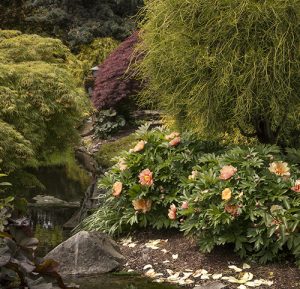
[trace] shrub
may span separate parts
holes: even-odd
[[[27,166],[37,165],[55,152],[62,152],[78,141],[78,134],[76,127],[87,112],[89,107],[86,97],[81,87],[81,80],[75,77],[78,61],[71,53],[68,48],[64,46],[60,40],[45,38],[35,35],[28,35],[0,30],[0,128],[0,136],[0,157],[3,161],[3,169],[7,172]]]
[[[184,133],[180,137],[176,132],[166,136],[164,130],[158,129],[148,131],[146,126],[141,128],[137,135],[140,140],[130,152],[123,152],[118,159],[118,163],[114,166],[106,174],[100,182],[99,187],[107,190],[104,195],[99,196],[102,200],[101,206],[90,216],[85,220],[82,225],[85,229],[92,230],[100,230],[110,234],[118,234],[130,229],[132,227],[145,227],[147,226],[159,229],[178,226],[178,222],[173,221],[168,218],[168,212],[170,205],[174,203],[180,194],[178,188],[181,178],[185,176],[190,170],[198,154],[204,151],[209,151],[216,148],[214,144],[203,142],[199,142],[190,135]]]
[[[14,0],[10,1],[4,0],[0,2],[0,11],[1,17],[0,22],[0,26],[7,29],[18,29],[28,33],[34,33],[59,38],[66,44],[76,51],[81,45],[91,43],[95,38],[104,37],[112,37],[116,39],[122,40],[129,36],[135,25],[130,16],[134,15],[142,4],[143,6],[143,0],[107,0],[103,1],[85,0],[70,1],[52,0]]]
[[[141,28],[141,43],[140,50],[145,54],[140,66],[142,79],[147,79],[147,86],[142,100],[156,105],[175,117],[181,126],[199,133],[213,136],[220,132],[231,132],[233,128],[239,128],[244,135],[255,136],[263,143],[273,143],[284,140],[281,136],[286,130],[286,126],[299,125],[299,99],[300,39],[299,2],[292,0],[275,1],[223,0],[208,1],[204,0],[183,1],[179,0],[148,0],[144,11],[145,18]]]
[[[193,174],[182,182],[182,193],[181,202],[185,202],[180,214],[184,220],[180,228],[187,234],[193,234],[198,238],[201,250],[208,253],[217,245],[222,245],[228,243],[233,243],[236,251],[243,257],[249,256],[263,263],[280,257],[289,253],[293,254],[300,266],[300,228],[299,224],[300,212],[300,189],[299,182],[300,172],[297,167],[282,161],[278,148],[274,146],[258,146],[254,148],[234,148],[221,155],[207,154],[199,158],[198,165],[193,168]]]
[[[89,45],[85,45],[81,47],[80,51],[81,52],[77,54],[77,58],[81,61],[82,68],[84,76],[87,76],[90,71],[91,68],[102,63],[107,57],[117,46],[119,42],[111,38],[97,38]]]
[[[128,69],[131,62],[135,62],[137,59],[133,57],[133,50],[138,41],[138,32],[134,32],[130,37],[120,44],[120,46],[100,65],[97,77],[95,83],[95,87],[92,99],[94,106],[98,109],[105,109],[115,107],[120,104],[121,100],[126,100],[128,103],[128,97],[136,94],[140,87],[140,83],[134,78],[132,69]]]

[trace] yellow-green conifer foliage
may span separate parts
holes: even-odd
[[[298,124],[300,119],[299,111],[300,59],[300,1],[296,0],[188,0],[147,0],[144,13],[145,19],[141,26],[142,50],[145,55],[140,67],[143,78],[147,80],[147,88],[143,100],[157,103],[170,114],[175,116],[183,128],[192,129],[201,134],[215,135],[219,132],[229,132],[238,127],[246,135],[255,135],[262,143],[275,143],[283,139],[282,135],[291,124],[288,120],[292,117]]]
[[[6,31],[0,30],[0,129],[1,133],[0,140],[0,157],[3,161],[2,166],[6,173],[27,165],[32,165],[44,160],[48,156],[58,151],[62,151],[77,141],[77,133],[76,128],[88,107],[87,99],[82,88],[81,80],[75,77],[77,68],[80,64],[67,48],[60,40],[31,35],[22,34],[15,31]]]

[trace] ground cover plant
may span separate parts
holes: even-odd
[[[182,182],[181,210],[179,210],[179,218],[182,217],[181,230],[197,237],[201,251],[209,252],[217,245],[222,245],[228,243],[234,243],[236,252],[243,257],[249,256],[263,263],[291,254],[295,257],[297,264],[300,265],[300,189],[299,182],[300,173],[299,168],[291,163],[284,162],[278,148],[274,146],[258,146],[250,148],[236,147],[218,156],[211,154],[206,154],[199,159],[189,178]]]
[[[178,186],[181,180],[190,170],[198,155],[207,151],[217,150],[221,147],[210,142],[199,142],[195,140],[193,136],[185,133],[181,135],[175,132],[169,134],[160,129],[148,131],[148,126],[143,126],[136,135],[138,140],[134,147],[128,151],[124,151],[118,159],[117,164],[111,168],[101,180],[98,186],[106,190],[105,194],[99,196],[101,203],[100,207],[89,217],[83,222],[82,226],[89,230],[100,230],[113,235],[129,230],[133,227],[150,227],[159,229],[179,226],[178,222],[171,219],[168,216],[169,207],[179,196]]]
[[[199,133],[214,136],[221,132],[232,132],[232,128],[239,128],[244,135],[257,137],[260,142],[287,144],[293,136],[293,132],[298,132],[299,115],[298,111],[299,101],[299,72],[300,60],[299,49],[300,39],[299,2],[292,0],[275,1],[235,0],[226,1],[220,0],[207,1],[203,0],[182,1],[178,0],[145,1],[144,20],[142,24],[140,37],[141,41],[140,49],[145,55],[140,64],[142,78],[148,80],[141,102],[152,104],[175,116],[179,125]]]

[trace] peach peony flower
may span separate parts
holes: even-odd
[[[119,164],[117,164],[119,169],[122,171],[126,170],[128,166],[127,165],[124,159],[122,158],[121,158],[118,163]]]
[[[175,205],[173,204],[171,204],[169,209],[168,212],[168,216],[171,220],[175,220],[176,219],[176,215],[177,209]]]
[[[177,146],[179,143],[180,145],[181,139],[180,137],[176,137],[170,141],[169,144],[171,146]]]
[[[132,152],[139,152],[143,150],[145,146],[146,142],[145,144],[145,141],[141,140],[141,142],[140,140],[132,150]]]
[[[222,192],[222,199],[226,201],[227,201],[231,199],[232,193],[230,189],[229,188],[225,188]]]
[[[122,182],[118,181],[114,183],[113,186],[113,196],[117,197],[121,194],[123,186]]]
[[[269,171],[277,175],[281,176],[285,176],[289,177],[290,175],[290,171],[289,173],[290,168],[289,168],[287,163],[285,162],[280,161],[271,163],[270,162]]]
[[[147,199],[137,199],[132,201],[133,206],[136,211],[142,211],[144,213],[149,212],[151,210],[152,202],[151,200]]]
[[[224,208],[224,210],[230,214],[230,215],[235,216],[239,215],[238,210],[238,206],[236,205],[232,205],[226,204]]]
[[[296,180],[294,185],[295,186],[291,187],[291,191],[292,190],[295,192],[300,193],[300,180]]]
[[[198,171],[192,171],[191,175],[188,176],[189,181],[190,180],[192,180],[196,179],[196,178],[199,174],[199,172]]]
[[[165,136],[165,139],[169,141],[175,138],[180,136],[181,135],[177,132],[173,132],[170,134]]]
[[[236,168],[231,165],[227,165],[225,166],[220,170],[220,174],[219,179],[223,180],[227,180],[231,178],[237,171],[237,168]]]
[[[187,201],[184,201],[181,206],[182,209],[188,209],[189,206]]]
[[[139,174],[139,180],[140,184],[144,185],[145,186],[149,186],[153,185],[153,174],[148,168],[144,170]]]

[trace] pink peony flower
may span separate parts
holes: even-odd
[[[184,201],[181,206],[182,209],[188,209],[189,206],[187,201]]]
[[[288,164],[286,162],[278,161],[279,162],[275,162],[271,163],[269,167],[269,171],[275,174],[280,176],[284,176],[289,177],[290,175]]]
[[[225,166],[220,170],[220,174],[219,179],[223,180],[227,180],[231,178],[237,171],[237,168],[236,168],[231,165],[227,165]]]
[[[296,180],[295,183],[295,184],[292,188],[291,186],[291,190],[293,190],[295,192],[300,193],[300,180]]]
[[[177,209],[175,205],[173,204],[172,203],[168,211],[168,216],[171,220],[175,220],[177,216],[176,215]]]
[[[173,132],[170,134],[165,136],[166,140],[170,141],[171,140],[175,138],[180,136],[181,135],[177,132]]]
[[[141,142],[140,140],[132,150],[132,152],[139,152],[143,150],[145,146],[146,142],[145,144],[145,141],[141,140]]]
[[[176,137],[170,141],[169,144],[171,146],[177,146],[179,143],[180,145],[181,139],[180,137]]]
[[[140,184],[145,186],[149,186],[153,185],[153,174],[148,168],[146,169],[141,172],[140,172],[139,176],[139,180]]]
[[[151,210],[152,202],[151,200],[145,199],[137,199],[132,201],[133,206],[136,211],[143,211],[141,212],[145,213]]]
[[[122,191],[123,186],[122,182],[118,181],[114,183],[113,186],[113,193],[112,191],[113,196],[118,197],[119,197]]]

